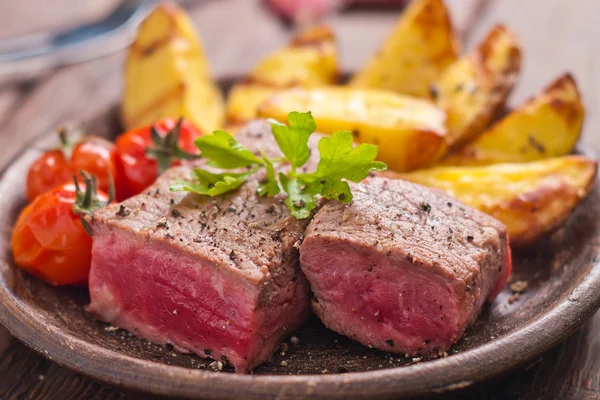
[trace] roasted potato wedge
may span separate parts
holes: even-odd
[[[162,117],[184,117],[195,123],[202,130],[209,132],[222,127],[224,120],[224,105],[221,91],[210,76],[208,63],[202,46],[191,21],[184,11],[172,5],[161,5],[154,10],[141,25],[136,39],[129,49],[125,70],[125,88],[122,106],[122,117],[125,128],[131,129],[151,123]]]
[[[498,25],[493,28],[479,45],[469,53],[445,69],[437,82],[431,87],[431,95],[439,106],[447,112],[447,141],[452,148],[464,143],[485,130],[500,111],[504,108],[506,99],[515,84],[520,69],[521,59],[521,52],[519,44],[515,36],[504,26]]]
[[[596,180],[597,162],[587,157],[572,155],[526,163],[515,163],[468,167],[440,167],[404,174],[384,173],[388,176],[404,179],[430,187],[441,189],[465,203],[494,217],[506,225],[512,246],[522,247],[532,243],[544,234],[555,229],[564,223],[574,208],[590,191]]]
[[[333,32],[327,26],[318,26],[306,30],[293,37],[288,47],[272,53],[259,62],[249,75],[248,79],[253,82],[261,83],[265,85],[281,88],[285,88],[296,85],[309,86],[323,85],[334,83],[339,77],[336,42]]]
[[[258,106],[273,94],[291,87],[315,87],[334,83],[338,80],[339,72],[336,42],[333,32],[325,26],[318,26],[304,31],[293,37],[288,47],[274,52],[263,59],[245,79],[234,86],[229,94],[227,106],[227,118],[229,126],[238,126],[242,123],[256,118]]]
[[[430,85],[440,77],[441,72],[455,60],[460,51],[459,40],[452,26],[448,10],[442,0],[414,0],[405,10],[393,31],[380,48],[367,63],[364,68],[355,75],[349,83],[353,87],[389,89],[400,93],[424,98],[428,98]]]
[[[540,94],[514,110],[473,141],[457,151],[450,154],[442,161],[440,165],[485,165],[506,162],[525,162],[565,155],[571,153],[580,135],[584,116],[584,107],[575,82],[571,76],[567,74],[560,77],[549,86]]]
[[[352,132],[357,142],[373,143],[379,145],[379,160],[386,162],[390,170],[405,171],[426,167],[438,159],[446,152],[447,147],[445,139],[445,114],[430,102],[407,96],[403,96],[386,90],[370,89],[360,89],[330,86],[316,89],[291,89],[275,95],[259,106],[259,116],[285,121],[289,112],[296,111],[304,112],[311,111],[317,125],[317,131],[325,133],[331,133],[337,130],[347,130]]]

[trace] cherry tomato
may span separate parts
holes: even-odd
[[[117,171],[116,150],[116,146],[111,142],[100,137],[88,136],[82,139],[73,149],[71,157],[71,168],[74,172],[85,171],[97,178],[98,188],[102,191],[107,193],[109,191],[111,174],[114,182],[117,188],[117,194],[120,188],[120,178]]]
[[[85,230],[79,216],[73,212],[73,206],[76,201],[76,189],[73,183],[61,185],[50,191],[37,196],[20,214],[12,234],[11,243],[14,259],[20,267],[54,286],[87,283],[91,260],[92,239]],[[102,201],[107,202],[109,197],[105,194],[98,191],[97,198]]]
[[[159,147],[164,151],[167,165],[178,165],[182,162],[173,154],[176,149],[163,147],[166,143],[157,143],[153,140],[151,131],[152,125],[126,132],[117,139],[116,144],[119,162],[119,170],[125,189],[126,197],[140,193],[154,182],[159,174],[159,162],[155,159],[147,156],[146,150]],[[179,149],[191,154],[198,154],[198,150],[194,145],[194,140],[198,137],[202,136],[202,132],[191,123],[184,120],[180,126],[178,139],[176,144]],[[163,140],[169,134],[173,134],[174,130],[178,123],[176,119],[163,119],[153,125],[159,135]]]
[[[114,144],[102,138],[93,136],[86,136],[74,146],[70,159],[65,154],[67,144],[66,139],[62,138],[65,149],[52,150],[43,154],[32,164],[28,172],[27,181],[27,193],[29,201],[33,201],[37,196],[65,183],[73,181],[73,175],[83,170],[97,177],[99,189],[108,193],[110,182],[109,175],[111,173],[118,192],[121,188],[121,180],[117,170],[116,149]]]
[[[45,153],[41,156],[30,166],[27,177],[27,196],[29,201],[33,201],[37,196],[50,190],[61,184],[72,181],[73,177],[73,171],[68,160],[62,150],[53,150]]]

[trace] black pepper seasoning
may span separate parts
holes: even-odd
[[[156,226],[159,228],[164,228],[168,229],[168,223],[166,219],[166,218],[162,217],[158,222]]]
[[[424,212],[428,213],[430,212],[432,208],[430,204],[426,203],[421,203],[421,208]]]
[[[430,95],[432,99],[432,100],[436,100],[438,98],[439,94],[439,92],[437,86],[433,85],[431,85],[429,89]]]
[[[129,215],[130,215],[131,211],[128,209],[122,204],[121,204],[118,211],[116,213],[117,216],[125,217]]]

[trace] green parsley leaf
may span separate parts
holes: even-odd
[[[203,195],[208,195],[212,197],[234,190],[241,186],[256,169],[252,169],[242,173],[212,173],[205,170],[195,169],[193,174],[197,181],[197,183],[181,180],[177,180],[171,183],[170,191],[188,191]]]
[[[280,172],[279,177],[283,190],[288,194],[285,202],[293,216],[298,219],[303,219],[309,217],[316,206],[317,202],[317,196],[319,193],[320,185],[318,181],[307,182],[297,178],[289,178],[284,174]]]
[[[257,191],[260,196],[275,196],[283,190],[287,195],[286,203],[292,215],[299,219],[308,218],[316,207],[319,196],[347,203],[353,199],[348,181],[359,182],[368,176],[371,171],[381,171],[387,168],[385,163],[374,161],[378,152],[378,147],[371,144],[363,144],[353,147],[353,139],[351,133],[346,131],[337,131],[329,138],[322,138],[319,142],[320,159],[316,172],[296,174],[296,169],[303,166],[310,156],[308,140],[317,127],[310,112],[304,113],[293,112],[288,115],[288,126],[272,120],[272,133],[286,159],[270,159],[263,153],[258,157],[238,142],[229,134],[223,131],[216,131],[211,135],[205,136],[196,140],[196,146],[202,151],[201,156],[208,159],[208,165],[222,169],[253,167],[243,172],[232,172],[214,173],[199,169],[193,171],[197,182],[176,181],[171,184],[171,191],[189,191],[205,195],[216,196],[236,189],[244,183],[250,175],[262,168],[266,167],[266,179],[258,185]],[[290,172],[277,175],[273,162],[289,162],[292,168]]]
[[[325,198],[337,200],[341,202],[349,203],[353,197],[348,184],[346,181],[326,179],[322,181],[322,187],[319,193]]]
[[[387,169],[386,163],[375,161],[378,151],[378,146],[371,144],[361,144],[353,148],[353,141],[352,134],[347,131],[336,131],[330,138],[326,137],[322,138],[319,142],[320,159],[316,173],[317,177],[327,178],[327,180],[337,180],[346,179],[355,182],[359,182],[366,178],[371,171],[383,171]]]
[[[316,129],[316,124],[312,116],[311,112],[304,113],[296,112],[292,112],[288,114],[288,126],[277,121],[271,121],[272,125],[272,132],[279,147],[292,166],[293,170],[304,165],[307,161],[310,155],[308,144],[308,140],[310,136]]]
[[[280,192],[280,188],[277,181],[274,170],[273,163],[267,157],[263,152],[262,158],[265,163],[267,171],[267,177],[265,182],[259,184],[257,190],[260,196],[266,196],[270,197],[274,196]]]
[[[192,182],[185,180],[179,179],[171,182],[170,187],[170,191],[175,192],[184,191],[191,192],[203,195],[208,195],[208,190],[205,185]]]
[[[256,164],[262,165],[264,163],[262,159],[254,154],[240,143],[231,135],[225,131],[217,130],[211,135],[207,135],[200,137],[195,140],[195,146],[201,150],[201,156],[209,160],[208,165],[218,168],[225,169],[231,169],[245,167]]]

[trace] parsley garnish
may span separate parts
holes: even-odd
[[[371,144],[363,144],[353,147],[353,137],[349,131],[336,131],[329,137],[322,138],[318,143],[320,158],[316,172],[298,174],[297,170],[307,162],[310,156],[308,144],[309,137],[316,129],[316,124],[310,112],[305,113],[293,112],[288,115],[288,125],[272,120],[272,134],[285,157],[271,160],[263,153],[256,155],[236,140],[232,135],[220,130],[208,135],[196,139],[195,144],[201,151],[201,156],[208,160],[207,165],[224,170],[238,169],[236,172],[225,171],[216,173],[197,168],[193,172],[194,183],[181,180],[171,183],[171,191],[188,191],[204,195],[215,196],[237,189],[253,174],[262,168],[266,168],[266,177],[259,185],[257,191],[261,196],[274,196],[283,190],[287,195],[286,203],[293,216],[300,219],[309,217],[317,204],[318,196],[347,203],[352,200],[352,194],[347,181],[359,182],[366,178],[371,171],[382,171],[387,168],[384,162],[374,161],[378,152],[378,146]],[[276,174],[275,165],[286,161],[291,167],[289,172]],[[238,168],[248,168],[240,173]]]

